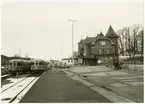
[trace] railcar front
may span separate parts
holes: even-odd
[[[34,73],[43,73],[47,68],[47,63],[44,61],[37,61],[39,60],[31,62],[31,72]]]
[[[11,60],[9,61],[10,65],[9,70],[11,74],[16,75],[16,73],[23,74],[29,72],[31,67],[30,64],[30,62],[25,60],[20,60],[16,59],[18,60]]]

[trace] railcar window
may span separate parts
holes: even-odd
[[[44,65],[44,63],[43,62],[39,62],[39,65]]]
[[[22,66],[22,63],[17,63],[17,66]]]
[[[31,65],[34,65],[34,63],[31,63]]]
[[[13,63],[10,63],[10,66],[13,66]]]
[[[17,63],[16,62],[12,65],[17,66]]]
[[[37,67],[38,63],[37,61],[35,65],[36,65]]]

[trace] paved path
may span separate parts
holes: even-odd
[[[74,67],[70,69],[69,70],[76,73],[77,74],[81,75],[79,76],[84,76],[84,77],[87,81],[99,86],[105,89],[117,94],[118,95],[128,99],[135,102],[143,102],[143,91],[144,93],[143,86],[143,71],[138,70],[140,71],[124,70],[114,70],[104,66],[84,66],[80,67]]]
[[[58,102],[110,102],[110,101],[98,93],[97,93],[78,81],[74,80],[73,80],[67,76],[66,75],[64,72],[56,69],[52,69],[54,70],[49,70],[42,76],[40,78],[29,91],[22,99],[20,102],[21,103],[41,103]]]

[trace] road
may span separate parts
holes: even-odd
[[[111,102],[103,96],[96,92],[91,89],[85,85],[76,80],[74,80],[68,77],[63,71],[55,69],[50,69],[42,75],[39,79],[25,95],[21,100],[20,103],[41,103],[58,102]]]

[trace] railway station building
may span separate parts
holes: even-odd
[[[119,62],[118,45],[118,36],[113,29],[111,25],[110,26],[105,36],[104,35],[102,32],[95,37],[86,37],[86,39],[81,39],[79,43],[78,44],[78,52],[79,54],[78,59],[80,63],[80,64],[89,65],[93,65],[104,64],[113,65],[114,62]]]

